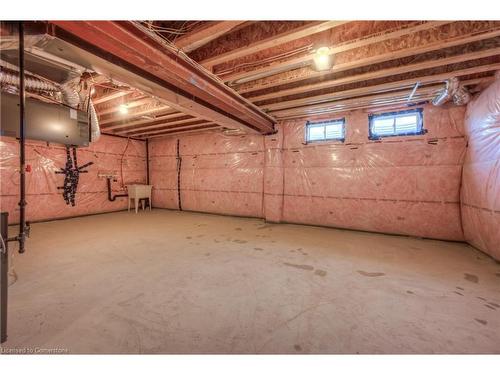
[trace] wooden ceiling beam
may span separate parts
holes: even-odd
[[[186,53],[191,52],[229,32],[236,27],[247,21],[216,21],[200,27],[190,32],[175,39],[174,44]]]
[[[103,68],[119,81],[130,82],[130,76],[135,82],[148,87],[147,92],[156,96],[178,110],[204,118],[222,125],[264,134],[274,132],[274,120],[197,64],[186,55],[173,46],[164,43],[163,39],[139,22],[131,21],[93,21],[49,21],[48,30],[51,35],[71,44],[82,50],[83,55],[94,55],[95,69]]]
[[[261,106],[266,110],[271,111],[302,106],[346,98],[369,93],[378,92],[389,91],[402,88],[406,86],[411,87],[417,83],[424,85],[442,81],[450,78],[492,71],[500,69],[500,63],[484,65],[438,74],[419,77],[371,86],[362,87],[354,89],[336,92],[281,102]]]
[[[348,22],[349,21],[314,21],[302,26],[267,38],[250,44],[206,59],[199,62],[202,65],[209,69],[216,65],[258,52],[270,48],[298,39],[317,33],[339,26]]]
[[[172,135],[182,135],[182,134],[198,132],[205,131],[211,131],[222,128],[221,127],[221,126],[215,124],[211,125],[205,125],[198,127],[200,128],[196,128],[185,130],[178,130],[159,134],[150,136],[144,136],[140,138],[154,138],[167,136]]]
[[[367,58],[350,61],[336,65],[329,71],[323,72],[310,71],[307,75],[299,76],[292,78],[288,77],[282,80],[276,79],[263,83],[259,83],[254,85],[248,84],[236,89],[241,94],[305,80],[322,76],[322,75],[334,73],[362,67],[397,59],[425,53],[469,43],[475,42],[500,36],[500,28],[490,30],[472,35],[460,36],[425,44],[421,46],[416,46],[373,56]]]
[[[500,47],[475,52],[433,60],[424,61],[419,63],[406,65],[364,73],[316,83],[278,91],[266,94],[247,97],[254,102],[261,101],[319,90],[349,84],[396,75],[427,69],[473,60],[500,55]]]
[[[377,43],[426,30],[444,25],[453,21],[426,21],[426,22],[415,25],[397,29],[391,29],[387,31],[351,41],[346,42],[338,46],[330,48],[330,54],[343,52]],[[289,59],[251,70],[240,71],[220,76],[226,82],[241,80],[243,78],[251,78],[244,81],[248,81],[254,76],[258,76],[258,78],[263,78],[267,76],[276,74],[284,71],[311,64],[313,60],[313,54],[307,54],[307,55]]]

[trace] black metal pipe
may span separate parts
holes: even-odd
[[[7,319],[8,287],[8,243],[7,239],[8,235],[8,212],[1,212],[0,231],[2,239],[2,243],[0,251],[0,343],[4,343],[7,339]]]
[[[178,204],[178,208],[181,212],[183,209],[182,210],[181,192],[181,176],[182,158],[180,152],[180,139],[177,139],[176,149],[177,161],[177,186]]]
[[[150,183],[150,174],[149,157],[149,142],[147,138],[146,140],[146,167],[147,173],[146,184],[149,185]]]
[[[109,201],[114,201],[119,197],[126,197],[129,195],[127,194],[118,194],[113,196],[112,194],[111,185],[111,178],[107,178],[107,182],[108,198]]]
[[[20,208],[20,217],[18,241],[19,243],[19,253],[24,253],[25,249],[26,229],[25,206],[26,208],[25,185],[26,182],[25,177],[26,170],[25,161],[25,132],[26,128],[25,119],[25,69],[24,46],[24,24],[21,20],[19,23],[19,63],[20,85],[19,91],[20,107],[19,105],[20,113],[19,135],[20,149],[20,200],[18,204]]]

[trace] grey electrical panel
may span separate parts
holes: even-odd
[[[26,98],[25,114],[26,126],[26,139],[38,140],[67,145],[82,146],[88,146],[90,135],[90,124],[87,112],[73,109],[64,105],[55,103],[47,103],[43,101],[32,98]],[[2,92],[0,96],[1,109],[0,134],[4,136],[19,137],[19,96],[17,95]]]

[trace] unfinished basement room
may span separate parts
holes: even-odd
[[[476,20],[322,20],[155,20],[151,21],[101,20],[5,21],[1,22],[0,82],[1,94],[1,339],[3,354],[500,354],[500,21]]]

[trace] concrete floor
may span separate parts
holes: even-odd
[[[161,210],[136,214],[123,212],[53,222],[34,224],[25,255],[15,255],[15,264],[19,279],[10,289],[8,348],[68,349],[70,353],[500,353],[500,264],[465,244],[295,225],[270,225],[260,220]]]

